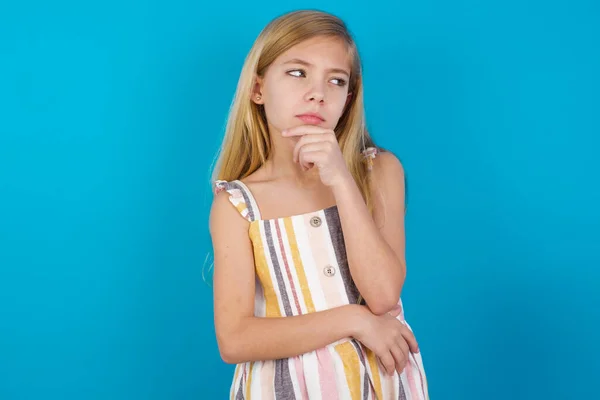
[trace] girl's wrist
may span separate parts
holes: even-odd
[[[349,317],[347,318],[348,324],[348,329],[347,336],[355,338],[359,338],[362,334],[365,328],[365,323],[367,320],[367,314],[371,312],[364,306],[356,304],[351,304],[347,306],[349,311]]]
[[[333,185],[332,190],[337,199],[338,193],[347,193],[348,189],[352,187],[352,185],[357,186],[352,175],[348,170],[347,172],[340,177],[335,185]]]

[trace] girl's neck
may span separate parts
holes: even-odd
[[[314,167],[304,172],[300,163],[294,162],[293,157],[294,147],[301,137],[284,138],[276,129],[271,129],[271,153],[267,161],[264,166],[265,172],[274,180],[290,180],[302,186],[309,185],[320,182],[318,168]]]

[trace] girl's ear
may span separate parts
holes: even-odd
[[[264,101],[262,93],[263,80],[260,76],[256,76],[251,96],[251,100],[256,104],[260,104],[258,105],[264,104]]]
[[[352,93],[350,93],[352,92],[348,93],[346,101],[344,108],[345,109],[348,105],[350,102],[352,98]]]

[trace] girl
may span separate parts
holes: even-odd
[[[361,399],[428,399],[427,383],[416,341],[402,314],[400,295],[405,278],[404,179],[402,165],[392,153],[378,151],[365,128],[360,60],[355,44],[343,22],[330,14],[314,11],[296,11],[273,20],[258,37],[243,66],[215,174],[215,195],[209,219],[215,257],[214,284],[215,327],[220,353],[225,362],[237,364],[230,392],[230,399]]]

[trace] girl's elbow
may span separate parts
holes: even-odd
[[[369,307],[373,313],[374,314],[378,315],[382,315],[390,311],[396,306],[397,302],[398,301],[394,302],[379,300],[371,304],[369,304]]]
[[[221,358],[224,363],[234,365],[240,363],[237,358],[233,355],[229,355],[225,353],[221,352]]]
[[[248,346],[246,346],[247,340],[245,340],[246,330],[241,327],[246,325],[247,321],[241,319],[233,323],[216,325],[216,337],[220,356],[223,361],[228,364],[239,364],[248,360],[244,359],[248,356]]]
[[[219,337],[218,340],[218,347],[221,359],[228,364],[238,364],[240,361],[240,355],[238,350],[239,346],[237,346],[234,337]]]
[[[239,353],[232,348],[223,345],[219,345],[219,350],[220,356],[223,361],[224,362],[228,364],[237,364],[239,359]]]
[[[388,294],[383,294],[379,295],[370,302],[367,302],[372,312],[377,315],[382,315],[392,310],[399,304],[400,296],[400,292],[396,290],[390,290]]]

